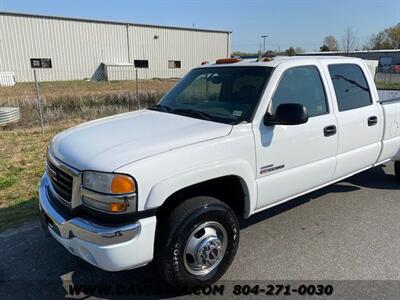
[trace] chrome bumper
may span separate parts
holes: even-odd
[[[46,171],[42,178],[39,189],[39,205],[41,221],[45,231],[50,230],[63,239],[71,239],[75,237],[93,244],[100,245],[108,245],[121,243],[132,239],[139,235],[141,227],[139,222],[134,223],[121,226],[106,226],[95,223],[79,217],[75,217],[68,220],[54,209],[49,199],[49,195],[48,191],[50,182]]]

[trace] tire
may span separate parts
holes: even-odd
[[[398,181],[400,182],[400,161],[395,161],[395,175]]]
[[[202,196],[188,199],[176,207],[165,220],[161,220],[157,232],[155,251],[155,265],[159,273],[169,286],[176,288],[190,288],[213,284],[224,274],[231,264],[236,254],[239,242],[239,225],[237,217],[230,207],[215,198]]]

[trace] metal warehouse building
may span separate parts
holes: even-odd
[[[229,57],[230,51],[231,32],[225,31],[150,25],[59,17],[24,14],[5,12],[0,12],[0,71],[10,71],[15,73],[16,82],[33,81],[30,59],[35,58],[51,58],[52,69],[41,69],[39,73],[40,80],[46,81],[91,79],[96,80],[119,80],[134,79],[136,70],[140,79],[179,77],[195,66],[199,66],[203,61],[211,61],[224,57]]]

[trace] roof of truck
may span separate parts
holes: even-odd
[[[238,66],[256,66],[271,67],[275,67],[282,63],[287,62],[297,61],[299,62],[303,61],[306,63],[312,61],[326,61],[335,62],[344,61],[342,62],[351,61],[361,61],[361,59],[352,57],[336,56],[290,56],[292,57],[286,56],[278,56],[269,61],[265,62],[261,61],[257,61],[257,59],[247,59],[234,63],[227,63],[217,64],[213,63],[204,65],[198,67],[226,67],[230,66],[234,67]]]

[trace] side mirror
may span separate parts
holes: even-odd
[[[288,103],[284,104],[280,104],[277,108],[274,116],[267,113],[264,118],[264,123],[266,126],[279,125],[297,125],[307,123],[308,119],[308,115],[306,107],[300,104],[294,103]]]

